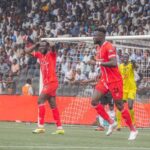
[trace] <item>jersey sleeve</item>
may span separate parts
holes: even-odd
[[[58,57],[57,56],[57,53],[55,52],[50,51],[49,50],[48,55],[50,55],[54,58]]]
[[[122,71],[122,65],[121,63],[118,67],[121,74],[123,73],[121,73]]]
[[[117,57],[116,53],[116,49],[110,42],[107,46],[108,58],[110,59],[115,57],[116,58]]]
[[[96,47],[96,51],[95,60],[101,59],[100,58],[100,51],[98,46]]]
[[[37,58],[40,58],[41,57],[41,53],[39,52],[35,52],[35,51],[31,53],[32,55],[33,56]]]

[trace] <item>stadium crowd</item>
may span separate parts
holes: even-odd
[[[103,26],[107,29],[107,35],[113,36],[118,35],[150,35],[150,0],[72,0],[11,0],[9,1],[1,0],[0,7],[0,94],[21,94],[21,89],[27,79],[32,79],[32,85],[34,90],[34,94],[38,94],[39,86],[39,65],[36,59],[27,54],[24,53],[24,49],[31,46],[34,42],[38,41],[43,37],[59,37],[63,36],[67,37],[84,36],[91,36],[96,27]],[[99,71],[97,66],[91,66],[87,63],[94,55],[96,51],[93,46],[87,46],[83,43],[79,44],[67,43],[59,43],[59,47],[57,62],[57,68],[59,80],[61,84],[57,94],[70,95],[77,95],[81,89],[83,85],[78,88],[75,87],[79,85],[81,80],[85,80],[96,77]],[[140,94],[144,92],[149,94],[148,89],[150,82],[148,77],[150,77],[150,50],[132,49],[127,49],[131,59],[136,61],[139,65],[137,79]],[[121,62],[122,55],[126,49],[118,49],[118,62]],[[71,94],[70,90],[73,91]]]

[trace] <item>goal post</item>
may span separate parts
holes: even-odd
[[[59,37],[55,38],[41,38],[42,42],[43,40],[56,42],[71,41],[92,41],[93,39],[93,37]],[[134,40],[143,39],[147,39],[145,40],[150,39],[150,35],[135,35],[133,36],[106,36],[106,40],[131,40],[136,39]]]
[[[79,124],[79,120],[91,109],[90,105],[90,101],[93,90],[93,86],[89,85],[84,86],[82,85],[75,85],[67,83],[68,84],[64,83],[64,79],[67,72],[62,72],[62,68],[64,61],[63,59],[65,58],[66,63],[71,64],[73,69],[77,69],[77,63],[79,69],[80,67],[82,73],[87,77],[90,70],[90,66],[85,65],[84,62],[87,58],[83,61],[86,56],[94,55],[96,51],[93,41],[93,37],[59,37],[55,38],[41,38],[41,41],[45,40],[49,42],[61,43],[59,50],[64,57],[60,63],[58,63],[57,68],[57,73],[59,80],[60,84],[58,91],[58,95],[63,96],[67,96],[74,97],[74,99],[69,106],[66,107],[61,115],[62,122],[68,124]],[[137,126],[142,127],[150,127],[150,113],[145,104],[150,104],[150,35],[135,35],[133,36],[106,36],[106,40],[111,41],[116,48],[118,53],[120,51],[122,54],[128,52],[133,59],[135,59],[139,67],[138,70],[138,80],[137,84],[138,87],[136,100],[134,105],[136,122]],[[42,84],[40,79],[40,88],[41,90]],[[62,52],[66,50],[66,53]]]

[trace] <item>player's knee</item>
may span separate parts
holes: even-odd
[[[97,106],[99,102],[95,101],[97,100],[92,100],[91,103],[92,106]]]
[[[123,101],[116,101],[115,103],[118,110],[121,111],[124,109]]]
[[[44,104],[44,100],[40,98],[38,100],[38,105],[43,104]]]
[[[132,110],[133,108],[133,106],[128,106],[129,110]]]
[[[41,100],[38,100],[38,105],[43,104]]]
[[[51,97],[48,101],[50,105],[51,109],[53,109],[57,107],[57,106],[56,102],[55,97]]]
[[[51,109],[52,109],[56,108],[56,104],[54,103],[50,103],[50,105]]]

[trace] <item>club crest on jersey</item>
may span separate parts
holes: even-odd
[[[41,61],[40,64],[44,65],[48,65],[49,63],[50,62]]]
[[[111,53],[115,50],[110,49],[112,50],[109,50],[110,54]]]

